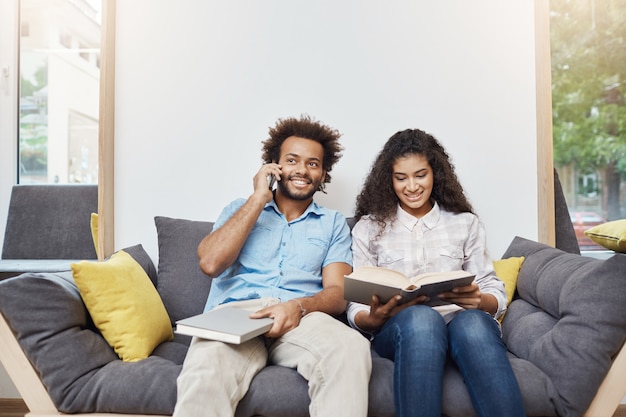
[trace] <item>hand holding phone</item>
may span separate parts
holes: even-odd
[[[275,175],[271,174],[268,177],[268,186],[270,190],[273,190],[274,186],[276,182],[276,178]]]

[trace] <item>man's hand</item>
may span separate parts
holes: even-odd
[[[275,163],[269,163],[261,166],[261,167],[253,179],[254,193],[261,195],[265,198],[265,203],[270,202],[273,198],[273,194],[271,190],[268,185],[268,178],[270,175],[274,175],[277,181],[281,181],[281,166]]]
[[[243,206],[238,209],[223,226],[208,235],[199,243],[198,250],[199,265],[202,271],[211,278],[217,277],[236,260],[243,246],[265,205],[273,199],[273,194],[268,185],[267,176],[274,175],[277,179],[281,179],[281,168],[279,164],[271,163],[262,166],[254,177],[254,191]]]
[[[390,299],[386,304],[382,304],[377,296],[373,295],[369,313],[365,312],[359,312],[354,319],[358,327],[367,331],[374,331],[379,329],[393,316],[404,309],[411,306],[422,303],[429,299],[425,296],[421,296],[403,304],[399,304],[402,298],[398,295]]]
[[[274,319],[274,323],[268,332],[264,336],[271,338],[277,338],[285,334],[299,325],[302,314],[299,305],[295,302],[288,301],[264,308],[250,315],[251,318],[263,318],[268,317]]]

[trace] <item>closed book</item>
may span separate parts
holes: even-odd
[[[264,318],[254,319],[249,317],[251,312],[243,309],[231,307],[222,307],[201,314],[177,321],[175,332],[181,334],[219,341],[234,344],[239,344],[265,333],[270,329],[273,323],[273,319],[269,318]]]
[[[369,305],[373,295],[377,295],[381,303],[387,303],[393,296],[402,295],[401,304],[426,294],[430,299],[424,304],[432,306],[448,304],[450,303],[439,298],[438,294],[450,291],[454,288],[471,284],[474,279],[475,275],[462,270],[424,273],[409,278],[400,272],[382,267],[364,266],[355,269],[352,273],[344,277],[344,299]]]

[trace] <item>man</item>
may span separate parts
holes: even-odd
[[[263,158],[265,162],[254,177],[254,192],[246,199],[236,200],[224,209],[215,224],[213,232],[204,238],[198,248],[201,269],[213,280],[205,311],[226,304],[254,311],[252,318],[272,317],[275,322],[265,335],[238,345],[193,338],[178,383],[178,399],[173,417],[218,416],[234,416],[237,405],[246,393],[254,376],[268,363],[294,368],[308,381],[311,400],[309,411],[311,416],[366,416],[371,359],[368,341],[357,332],[331,316],[344,312],[346,305],[343,295],[343,276],[351,271],[350,231],[342,214],[317,205],[313,200],[313,195],[331,181],[330,171],[341,156],[340,134],[335,130],[305,116],[280,120],[269,132],[270,136],[263,144]],[[267,185],[273,175],[278,185],[273,193]]]

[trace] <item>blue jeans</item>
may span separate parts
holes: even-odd
[[[464,380],[477,416],[488,417],[525,417],[521,394],[510,364],[497,322],[485,312],[478,310],[465,310],[458,313],[448,325],[438,312],[428,306],[418,305],[403,310],[390,319],[373,339],[373,346],[378,354],[394,361],[394,398],[397,417],[424,416],[440,417],[442,412],[442,390],[445,366],[448,355],[458,367]]]

